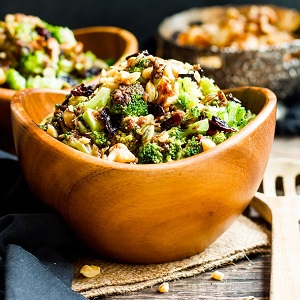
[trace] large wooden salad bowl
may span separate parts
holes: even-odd
[[[42,201],[56,210],[87,246],[95,250],[101,255],[116,261],[130,263],[159,263],[183,259],[202,251],[223,234],[246,208],[260,185],[268,160],[274,136],[276,113],[276,98],[273,92],[265,88],[249,87],[238,87],[230,90],[234,96],[241,100],[244,106],[257,114],[257,117],[234,136],[210,150],[182,160],[154,165],[139,165],[111,162],[90,156],[61,143],[36,126],[52,111],[54,104],[63,102],[66,91],[36,90],[27,90],[15,93],[11,106],[13,131],[17,154],[26,180],[33,193]]]
[[[115,60],[115,65],[119,64],[122,59],[127,55],[134,53],[138,51],[138,42],[135,36],[130,32],[122,28],[110,26],[97,26],[93,27],[87,27],[73,30],[76,40],[83,43],[85,51],[90,50],[98,57],[104,60],[111,59]],[[10,110],[10,104],[12,97],[16,91],[12,89],[0,88],[0,133],[0,149],[10,153],[15,154],[11,125]],[[97,82],[99,76],[97,76],[88,81],[87,84],[93,84]]]

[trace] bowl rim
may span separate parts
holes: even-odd
[[[99,32],[115,34],[120,34],[125,41],[126,42],[126,46],[123,53],[123,56],[118,59],[115,63],[114,65],[116,65],[120,63],[126,54],[130,55],[131,54],[133,49],[139,50],[138,43],[138,41],[135,35],[131,32],[126,29],[120,27],[114,26],[91,26],[89,27],[84,27],[73,29],[72,30],[74,34],[82,34],[86,33]],[[10,102],[13,96],[18,90],[0,87],[1,101]],[[96,79],[92,79],[91,82],[94,80]],[[68,89],[62,89],[65,90],[70,90]]]
[[[238,143],[239,140],[244,139],[252,132],[262,124],[276,108],[277,98],[275,94],[268,88],[249,86],[226,89],[233,93],[239,90],[253,90],[264,94],[266,98],[266,102],[256,117],[248,124],[233,136],[208,151],[202,152],[194,156],[174,161],[158,164],[129,164],[109,161],[89,155],[62,143],[54,138],[46,132],[39,128],[37,123],[33,121],[22,106],[22,97],[27,93],[33,94],[42,93],[62,94],[66,95],[68,91],[62,90],[56,90],[36,88],[16,92],[13,97],[11,103],[11,113],[26,130],[30,130],[34,136],[38,136],[41,141],[46,144],[50,144],[53,150],[62,154],[65,152],[72,158],[73,158],[109,169],[129,171],[137,171],[141,172],[169,170],[178,170],[185,167],[186,165],[190,165],[192,161],[212,158],[216,153],[220,153],[233,145]],[[15,143],[17,153],[18,151],[18,143]]]

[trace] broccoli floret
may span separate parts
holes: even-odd
[[[11,88],[15,90],[20,90],[25,88],[26,86],[26,80],[19,72],[14,69],[8,69],[7,73],[6,74],[6,81],[7,83],[10,87]]]
[[[15,37],[15,39],[20,39],[24,41],[25,42],[30,42],[34,39],[36,38],[37,34],[34,29],[35,29],[35,24],[28,22],[13,22],[16,24],[12,25],[14,31]]]
[[[144,144],[139,148],[138,155],[138,163],[141,164],[158,164],[163,162],[162,148],[158,145],[156,143],[152,143],[148,142],[149,143]]]
[[[47,125],[45,124],[40,124],[39,126],[43,131],[47,131]]]
[[[203,150],[202,144],[194,137],[192,137],[192,138],[188,140],[186,145],[185,146],[178,154],[178,159],[180,159],[188,157],[193,156],[202,152]]]
[[[164,158],[164,162],[166,162],[179,159],[178,158],[178,154],[180,153],[182,145],[182,141],[178,139],[174,138],[167,144],[166,144],[164,148],[166,149],[163,154]]]
[[[143,100],[142,95],[136,94],[138,95],[133,96],[131,100],[127,105],[123,112],[126,116],[143,116],[148,114],[148,107],[147,103]]]
[[[128,69],[128,72],[132,73],[135,72],[141,72],[148,67],[149,67],[149,63],[150,61],[148,59],[144,58],[142,58],[139,62]]]
[[[127,104],[114,103],[112,106],[112,113],[119,115],[126,116],[135,116],[137,117],[142,116],[146,116],[148,113],[148,106],[146,102],[144,100],[141,95],[137,94],[131,98],[130,102],[126,103]]]
[[[26,87],[31,88],[44,88],[57,89],[61,89],[65,86],[65,82],[59,78],[51,77],[42,77],[41,75],[37,75],[35,76],[29,76],[27,80],[27,84]]]
[[[186,110],[184,118],[184,122],[185,121],[191,120],[196,121],[196,119],[198,119],[201,114],[201,110],[199,106],[195,106],[195,107],[190,108]]]
[[[45,67],[46,66],[50,64],[50,58],[45,52],[37,50],[30,54],[26,56],[24,56],[22,60],[22,64],[24,69],[24,73],[33,74],[43,74]]]
[[[120,130],[118,130],[114,135],[113,139],[114,143],[121,143],[125,145],[126,145],[130,152],[134,153],[137,151],[138,143],[138,136],[136,136],[132,133],[134,132],[129,133],[125,133]]]
[[[226,134],[225,133],[221,131],[222,132],[218,132],[212,136],[212,139],[215,144],[219,144],[226,140],[227,138]]]
[[[77,44],[74,34],[72,30],[66,27],[58,26],[49,24],[45,22],[44,23],[45,25],[47,30],[50,32],[53,37],[57,39],[60,44],[65,43],[67,43],[74,46]]]
[[[209,119],[211,119],[213,115],[221,119],[231,127],[236,129],[240,129],[242,128],[252,120],[256,115],[248,112],[245,108],[240,105],[242,104],[232,101],[228,101],[228,102],[227,106],[218,107],[216,106],[212,106],[208,107],[205,113]]]
[[[207,117],[206,119],[200,120],[196,122],[191,124],[186,128],[176,127],[172,127],[172,128],[168,130],[168,135],[171,137],[175,137],[178,139],[183,139],[188,138],[191,136],[196,136],[200,134],[202,134],[204,135],[209,128],[209,123]]]
[[[217,93],[219,91],[219,87],[217,86],[212,78],[210,78],[203,76],[200,81],[200,85],[202,92],[203,96],[209,95],[210,94]]]
[[[108,143],[108,139],[107,135],[104,131],[100,131],[92,130],[89,134],[89,138],[100,148],[106,147]]]
[[[179,92],[179,96],[176,104],[180,106],[183,110],[186,110],[199,104],[199,98],[202,97],[202,94],[199,88],[198,89],[198,84],[189,77],[184,77],[182,78],[178,78],[177,81]]]
[[[143,116],[148,115],[148,107],[147,102],[143,99],[144,89],[140,82],[129,86],[125,85],[120,85],[118,89],[114,93],[111,98],[111,113],[122,116],[122,117],[127,116]]]

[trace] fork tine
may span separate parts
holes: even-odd
[[[276,179],[280,177],[282,180],[284,192],[284,196],[297,196],[296,183],[296,178],[300,173],[300,165],[298,160],[296,161],[292,159],[270,159],[267,166],[263,179],[263,186],[264,194],[271,196],[278,196],[276,190]]]
[[[263,186],[263,193],[268,196],[272,197],[276,197],[277,196],[276,189],[276,176],[272,176],[275,174],[266,174],[266,172],[262,182]]]
[[[294,174],[288,173],[290,174],[285,174],[283,177],[283,183],[284,195],[287,196],[295,196],[297,195],[296,188],[296,178]]]

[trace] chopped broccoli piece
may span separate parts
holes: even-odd
[[[122,84],[115,90],[114,90],[111,96],[111,113],[118,115],[121,117],[125,117],[130,115],[133,116],[142,116],[148,114],[148,107],[147,103],[143,98],[144,92],[145,94],[144,88],[140,82],[135,83],[131,85]]]
[[[164,162],[172,161],[173,160],[177,160],[178,158],[178,153],[180,153],[182,145],[182,141],[178,139],[175,138],[171,140],[169,144],[167,144],[166,149],[166,150],[163,154],[164,158]]]
[[[63,143],[64,143],[82,152],[87,154],[91,154],[91,149],[84,144],[80,141],[77,139],[73,138],[70,136],[71,137],[64,140],[63,139]]]
[[[214,115],[219,118],[225,122],[231,127],[236,129],[240,129],[250,122],[251,119],[255,118],[256,115],[251,113],[249,115],[243,106],[239,103],[232,101],[228,101],[228,102],[227,106],[218,107],[216,106],[211,106],[207,108],[206,112],[207,118],[211,119],[213,115]],[[250,120],[249,118],[250,115]]]
[[[35,24],[27,22],[18,22],[20,23],[15,22],[14,27],[15,40],[16,39],[21,39],[26,42],[31,42],[37,35],[37,34],[34,29],[35,29]]]
[[[193,156],[202,152],[203,150],[201,142],[200,142],[194,137],[192,137],[192,138],[188,140],[186,145],[185,146],[178,154],[178,158],[180,159],[188,157]]]
[[[141,95],[138,94],[134,96],[128,104],[126,108],[124,110],[124,114],[127,116],[140,116],[147,115],[148,113],[148,106],[146,102],[143,99]]]
[[[10,70],[9,68],[6,74],[6,81],[7,83],[12,89],[17,90],[21,90],[25,88],[26,88],[26,80],[19,72],[14,69],[11,68]]]
[[[114,143],[121,143],[127,146],[128,149],[133,153],[137,152],[138,150],[137,148],[139,144],[138,143],[138,135],[134,135],[134,133],[133,132],[127,133],[123,132],[120,130],[118,130],[114,135]]]
[[[34,52],[27,55],[23,57],[22,62],[24,70],[25,73],[34,74],[43,74],[43,72],[45,68],[45,66],[49,65],[50,61],[50,57],[44,52],[38,50]]]
[[[67,43],[74,46],[77,44],[74,34],[70,28],[59,26],[49,24],[45,22],[44,23],[45,25],[47,30],[50,32],[53,37],[57,39],[60,44],[65,43]]]
[[[106,107],[104,106],[109,105],[111,89],[107,87],[101,87],[95,96],[94,96],[88,101],[84,103],[83,104],[83,105],[92,109],[97,109],[101,107]]]
[[[203,95],[206,96],[210,94],[217,93],[219,89],[217,85],[215,85],[214,79],[203,76],[200,81],[200,85]]]
[[[158,164],[163,162],[163,157],[162,152],[161,154],[162,148],[158,145],[159,144],[147,142],[149,143],[144,144],[139,148],[138,155],[138,163],[141,164]]]
[[[108,138],[106,133],[104,131],[100,131],[92,130],[89,134],[89,136],[96,145],[100,148],[102,148],[106,146],[108,142]]]
[[[96,117],[99,112],[88,107],[82,115],[83,120],[84,120],[88,127],[92,130],[102,131],[104,127],[103,123]]]
[[[206,132],[209,128],[209,124],[208,119],[203,119],[189,125],[187,128],[173,127],[170,129],[168,131],[169,136],[178,138],[179,139],[190,138],[188,137],[193,136],[201,134],[205,134]]]
[[[39,75],[35,76],[29,76],[27,80],[27,84],[26,87],[31,88],[45,88],[58,89],[62,89],[64,86],[64,81],[59,78],[51,77],[43,77]]]
[[[199,106],[195,106],[195,107],[190,108],[186,110],[184,118],[184,121],[191,120],[196,120],[201,114],[201,110]]]
[[[135,72],[141,72],[149,66],[149,60],[145,58],[142,59],[136,64],[128,69],[128,72],[132,73]]]
[[[212,139],[215,144],[219,144],[227,139],[227,137],[225,133],[221,131],[219,132],[218,132],[212,136]]]

